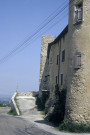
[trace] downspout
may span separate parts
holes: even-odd
[[[60,74],[59,76],[60,70],[60,66],[61,58],[60,60],[61,52],[61,39],[59,43],[58,41],[59,49],[59,60],[58,73],[58,79],[59,91],[60,89]]]

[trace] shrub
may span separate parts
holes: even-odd
[[[65,131],[79,133],[90,133],[90,124],[77,123],[73,123],[69,122],[66,120],[64,120],[59,126],[59,130],[61,131]]]
[[[36,102],[36,103],[38,110],[39,110],[43,111],[45,108],[45,104],[48,97],[48,94],[43,92],[42,93],[42,97],[40,99],[37,95]]]
[[[17,115],[16,111],[11,109],[8,113],[10,115],[12,115],[17,116]]]
[[[55,94],[56,100],[54,104],[54,109],[52,113],[50,115],[49,113],[48,119],[49,121],[54,123],[57,124],[58,124],[64,120],[65,109],[66,97],[66,90],[64,89],[60,92],[58,88],[58,86],[54,87],[57,88],[55,90]]]

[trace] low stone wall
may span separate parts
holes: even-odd
[[[25,93],[19,93],[21,92],[16,93],[18,92],[14,93],[14,94],[11,99],[11,109],[13,110],[18,114],[16,115],[20,115],[20,112],[17,106],[15,99],[17,100],[20,99],[29,99],[29,98],[33,100],[33,98],[34,100],[36,96],[37,98],[38,92],[30,92],[32,91]]]
[[[16,104],[15,99],[17,95],[17,93],[15,92],[11,99],[11,109],[15,111],[17,114],[18,115],[20,115],[20,113]]]
[[[32,97],[36,97],[37,96],[39,92],[33,92],[35,91],[32,92],[31,90],[30,92],[24,93],[19,93],[18,91],[17,96],[23,96]]]
[[[26,93],[17,93],[17,96],[33,96],[33,92],[28,92]]]

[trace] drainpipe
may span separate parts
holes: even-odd
[[[58,41],[59,49],[59,59],[58,72],[58,80],[59,90],[60,88],[60,65],[61,59],[60,61],[61,51],[61,39],[59,43]]]

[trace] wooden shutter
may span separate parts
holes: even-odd
[[[76,69],[80,69],[81,67],[81,54],[77,54],[75,57],[74,62],[74,68]]]
[[[81,21],[82,19],[82,8],[79,8],[78,11],[78,21]]]
[[[76,23],[78,18],[78,10],[75,11],[75,16],[74,23]]]

